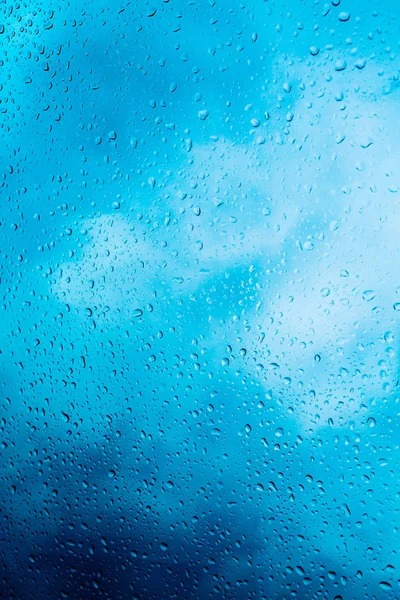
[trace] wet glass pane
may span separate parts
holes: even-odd
[[[355,600],[400,598],[398,339],[400,312],[399,96],[399,5],[393,1],[224,0],[68,1],[58,3],[2,0],[0,24],[1,230],[0,409],[0,598],[8,599],[235,600]]]

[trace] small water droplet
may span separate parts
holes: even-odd
[[[347,66],[347,62],[343,59],[340,59],[335,62],[335,70],[339,72],[345,70]]]
[[[376,292],[372,290],[367,290],[363,292],[362,295],[363,300],[367,301],[368,302],[372,301],[376,296]]]
[[[381,581],[379,584],[382,590],[388,591],[392,589],[392,585],[389,583],[385,581]]]

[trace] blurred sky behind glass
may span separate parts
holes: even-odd
[[[274,1],[229,2],[225,0],[130,2],[6,2],[1,5],[0,43],[1,181],[1,482],[0,493],[2,598],[241,599],[375,599],[400,597],[398,328],[400,316],[399,93],[399,5],[388,0]]]

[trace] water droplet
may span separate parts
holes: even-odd
[[[345,70],[347,66],[347,64],[346,60],[342,59],[340,59],[335,62],[335,70],[339,72]]]
[[[314,249],[314,243],[309,240],[307,240],[303,245],[304,250],[311,251]]]
[[[384,581],[381,581],[379,584],[379,585],[384,591],[388,591],[392,589],[392,585],[388,582]]]
[[[375,292],[372,290],[367,290],[363,292],[362,296],[363,300],[367,301],[368,302],[372,301],[376,296],[376,292]]]

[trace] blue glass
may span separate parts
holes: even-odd
[[[4,1],[0,21],[1,223],[0,530],[0,599],[109,599],[348,600],[400,598],[398,333],[400,316],[399,91],[399,4],[390,0],[272,1],[190,0],[23,2]]]

